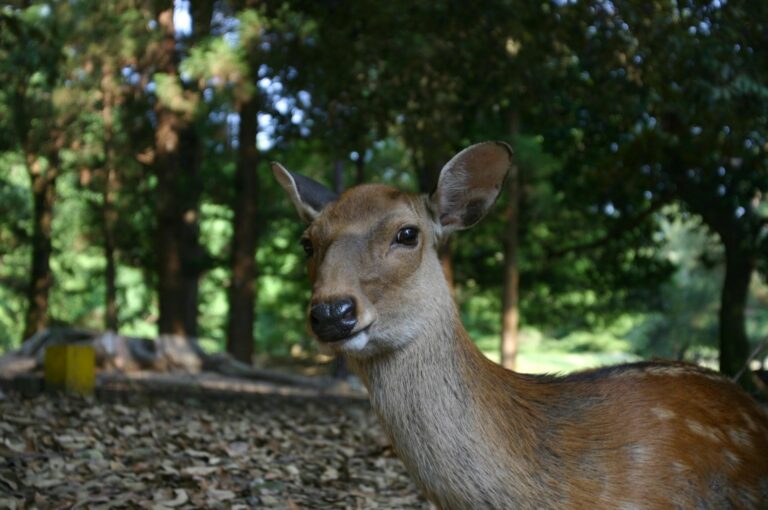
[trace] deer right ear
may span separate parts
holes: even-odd
[[[311,223],[329,203],[335,201],[338,197],[335,193],[316,181],[298,174],[290,172],[277,162],[273,162],[271,165],[273,173],[278,182],[287,192],[301,219],[307,223]]]

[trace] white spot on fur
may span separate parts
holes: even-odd
[[[715,428],[704,425],[697,421],[691,419],[687,419],[686,423],[691,431],[696,434],[707,438],[715,442],[719,443],[720,439],[717,434],[717,430]]]
[[[741,459],[736,454],[731,451],[726,449],[725,451],[724,449],[724,455],[729,465],[733,467],[737,466],[741,461]]]
[[[738,428],[729,429],[728,434],[732,441],[737,445],[744,448],[749,448],[753,445],[749,434],[746,430]]]
[[[654,407],[650,410],[658,419],[665,420],[670,419],[675,416],[674,412],[668,409],[660,407]]]
[[[746,423],[747,427],[752,431],[756,431],[759,429],[758,428],[755,422],[752,418],[747,412],[742,410],[741,413],[742,418],[743,418]]]
[[[629,447],[629,457],[631,462],[636,465],[643,465],[647,463],[652,460],[651,450],[647,447],[641,444],[635,444]]]

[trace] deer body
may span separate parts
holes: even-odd
[[[683,364],[636,364],[560,378],[524,376],[505,371],[474,351],[474,345],[457,345],[464,353],[447,351],[400,352],[391,359],[368,363],[356,361],[356,370],[363,375],[374,408],[399,455],[429,499],[443,508],[529,508],[533,509],[692,508],[764,508],[768,497],[766,422],[752,401],[723,377]]]
[[[275,173],[309,226],[304,238],[313,288],[309,325],[322,344],[334,351],[345,353],[369,391],[371,402],[400,459],[428,498],[442,509],[488,508],[553,509],[669,509],[768,508],[768,416],[740,389],[715,373],[682,363],[639,363],[584,372],[564,377],[520,375],[488,361],[472,343],[462,325],[438,261],[436,246],[446,234],[477,222],[494,201],[510,163],[508,149],[503,144],[485,143],[467,148],[444,167],[435,195],[425,197],[378,185],[357,186],[337,198],[313,182],[275,166]]]

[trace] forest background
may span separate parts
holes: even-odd
[[[748,0],[554,1],[224,1],[72,0],[6,2],[0,9],[0,350],[12,349],[42,328],[68,326],[150,337],[167,333],[200,338],[207,350],[226,350],[242,361],[311,356],[315,349],[302,324],[308,290],[299,238],[302,227],[268,168],[274,159],[339,191],[360,182],[382,182],[429,193],[443,163],[464,146],[488,139],[507,140],[516,150],[516,170],[492,214],[477,228],[460,234],[441,254],[469,331],[488,355],[525,371],[557,371],[619,360],[653,356],[701,361],[736,374],[768,328],[768,3]]]

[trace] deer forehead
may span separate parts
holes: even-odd
[[[428,217],[425,204],[418,195],[402,191],[387,185],[371,184],[354,187],[345,192],[333,203],[326,207],[310,228],[309,233],[314,240],[328,245],[340,237],[353,237],[368,241],[380,236],[392,236],[391,228],[412,224],[424,228]]]

